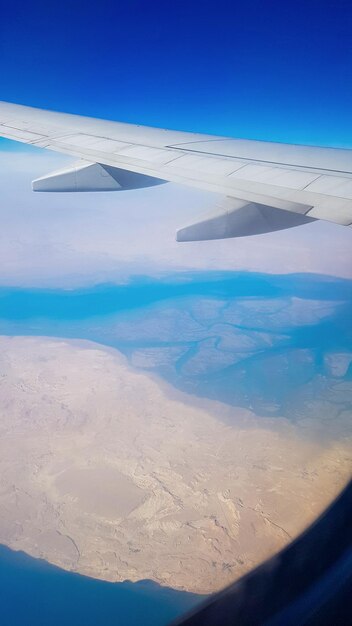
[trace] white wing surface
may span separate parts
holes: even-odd
[[[71,155],[81,160],[70,168],[50,174],[32,183],[35,191],[102,191],[140,188],[169,181],[188,185],[222,194],[224,199],[218,202],[213,214],[198,223],[179,230],[177,237],[179,241],[220,238],[256,234],[298,225],[314,219],[321,219],[348,226],[352,225],[352,150],[303,146],[235,139],[168,130],[101,120],[0,102],[0,136]]]

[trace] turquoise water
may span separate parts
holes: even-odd
[[[228,404],[247,407],[262,415],[294,417],[300,395],[307,385],[329,388],[332,379],[326,364],[327,354],[352,351],[352,281],[313,275],[297,275],[279,276],[248,273],[205,272],[169,275],[158,280],[141,276],[124,285],[103,285],[81,290],[0,289],[0,333],[12,335],[43,335],[88,339],[117,348],[126,355],[134,366],[153,371],[179,388],[194,394],[220,400]],[[344,374],[344,379],[350,380],[352,372],[350,367]]]

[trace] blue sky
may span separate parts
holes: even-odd
[[[296,0],[292,2],[269,0],[226,1],[142,0],[88,2],[80,0],[53,2],[34,0],[28,2],[13,0],[2,5],[0,32],[0,99],[42,107],[158,126],[260,139],[352,147],[352,44],[352,6],[349,0]]]
[[[352,146],[352,46],[350,41],[352,11],[347,2],[315,0],[276,3],[270,0],[200,2],[136,0],[94,3],[80,0],[51,2],[13,0],[2,7],[0,30],[0,99],[47,108],[150,125],[242,137],[324,145]],[[0,139],[0,219],[0,284],[66,286],[123,279],[135,273],[186,270],[248,270],[270,272],[315,272],[351,277],[351,230],[321,222],[283,232],[236,240],[176,244],[175,231],[212,211],[217,195],[170,184],[121,194],[33,194],[30,181],[71,162],[75,159]]]

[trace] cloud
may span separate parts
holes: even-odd
[[[191,269],[251,270],[273,273],[310,272],[352,277],[352,230],[327,223],[315,223],[286,231],[253,237],[210,242],[182,243],[175,242],[176,230],[209,211],[217,198],[215,194],[171,184],[128,192],[53,194],[31,192],[31,180],[71,162],[72,158],[41,150],[11,151],[0,151],[0,183],[1,189],[0,212],[1,223],[0,242],[0,284],[67,286],[92,283],[123,280],[132,274],[156,274],[169,271]]]

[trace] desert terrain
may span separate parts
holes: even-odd
[[[199,400],[173,388],[150,373],[135,370],[119,352],[88,341],[63,340],[40,337],[0,337],[0,542],[73,571],[113,581],[150,579],[175,588],[201,593],[213,592],[241,575],[286,544],[311,522],[338,493],[350,476],[352,463],[351,416],[341,415],[327,437],[319,437],[319,422],[314,418],[295,424],[284,418],[264,418],[244,408],[229,407],[212,400]],[[344,366],[347,356],[342,354],[328,365],[336,370]]]

